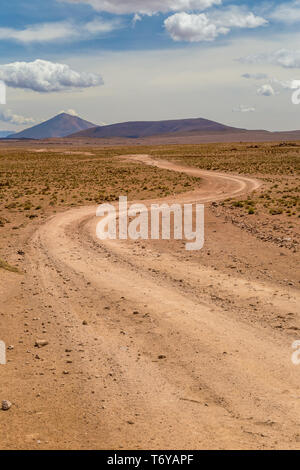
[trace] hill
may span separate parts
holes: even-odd
[[[40,124],[24,130],[9,136],[9,138],[18,139],[40,139],[51,138],[64,137],[77,132],[89,129],[95,127],[95,125],[76,116],[65,113],[62,113]]]
[[[80,137],[103,138],[121,137],[124,138],[139,138],[164,135],[192,135],[200,133],[231,133],[244,131],[244,129],[239,129],[227,126],[216,122],[201,118],[197,118],[195,119],[167,120],[165,121],[144,121],[128,122],[92,128],[71,135],[68,137]]]

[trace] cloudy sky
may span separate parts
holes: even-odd
[[[271,130],[300,129],[300,105],[294,104],[300,85],[300,0],[284,1],[230,0],[46,0],[1,0],[0,35],[0,79],[7,85],[7,104],[0,104],[0,130],[19,130],[49,118],[62,111],[69,111],[97,124],[136,120],[152,120],[203,117],[231,125],[250,129],[263,128]]]

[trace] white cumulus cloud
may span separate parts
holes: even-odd
[[[96,11],[117,14],[133,14],[137,13],[149,15],[161,12],[166,13],[174,11],[202,11],[214,5],[220,5],[223,0],[59,0],[62,1],[67,1],[70,3],[84,3],[93,7]]]
[[[294,1],[282,3],[279,4],[273,8],[269,15],[269,18],[276,21],[281,22],[288,24],[292,24],[295,23],[300,22],[300,0],[294,0]]]
[[[72,109],[67,109],[69,110],[61,110],[59,114],[63,114],[64,113],[74,116],[78,117],[79,115],[76,110]]]
[[[230,7],[226,9],[213,11],[211,14],[189,14],[185,12],[176,13],[165,20],[165,27],[172,39],[176,41],[187,41],[191,42],[212,41],[220,35],[229,33],[232,28],[254,28],[268,24],[266,20],[247,11],[243,8],[235,7]]]
[[[266,25],[268,22],[265,18],[256,15],[252,12],[248,11],[245,7],[237,6],[230,6],[225,9],[221,10],[215,10],[212,14],[212,19],[218,24],[231,28],[255,28]]]
[[[234,112],[239,112],[244,113],[255,112],[256,110],[257,109],[253,106],[249,106],[241,104],[231,110]]]
[[[238,59],[241,63],[258,64],[266,64],[266,63],[280,66],[284,68],[300,68],[300,50],[295,50],[282,49],[269,53],[261,53],[254,55],[250,55],[243,58]]]
[[[17,125],[27,125],[35,123],[35,120],[31,118],[27,118],[20,115],[15,114],[9,109],[0,109],[0,121]]]
[[[191,42],[208,41],[212,41],[217,38],[221,34],[226,34],[229,32],[229,28],[219,27],[210,21],[206,14],[189,14],[182,12],[173,15],[166,19],[164,23],[166,29],[174,41],[187,41]]]
[[[137,24],[136,23],[142,20],[142,16],[140,14],[136,13],[135,13],[133,18],[132,21],[132,25],[133,27]]]
[[[273,96],[277,93],[275,91],[273,88],[270,84],[263,84],[257,91],[257,95],[262,96],[267,96],[265,97]]]
[[[284,81],[274,78],[270,81],[273,83],[280,86],[285,89],[288,90],[292,90],[299,89],[300,87],[300,80],[298,79],[293,79]]]
[[[78,72],[71,69],[68,65],[38,59],[32,62],[16,62],[3,65],[0,65],[0,80],[3,80],[7,86],[15,88],[27,89],[39,92],[56,92],[65,91],[78,88],[80,89],[97,86],[103,84],[102,76],[86,72]]]
[[[67,21],[57,22],[41,23],[34,25],[29,25],[22,29],[0,27],[0,40],[9,40],[24,43],[32,43],[36,42],[40,43],[47,42],[56,42],[64,40],[74,40],[78,39],[83,40],[106,34],[121,27],[121,22],[117,20],[106,21],[101,18],[96,18],[90,22],[79,24]]]
[[[259,80],[263,80],[268,78],[268,75],[264,73],[246,73],[242,75],[243,78],[248,79]]]

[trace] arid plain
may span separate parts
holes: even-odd
[[[292,363],[293,343],[300,339],[299,294],[299,183],[300,142],[239,143],[186,145],[116,146],[82,145],[55,140],[42,142],[0,143],[0,337],[7,345],[7,364],[0,367],[1,379],[0,400],[9,400],[13,407],[0,413],[1,449],[300,449],[300,367]],[[130,201],[197,202],[205,203],[205,245],[201,251],[186,252],[183,241],[99,241],[96,237],[96,208],[99,203],[116,201],[120,195],[127,195]],[[47,343],[43,348],[34,347],[39,340]]]

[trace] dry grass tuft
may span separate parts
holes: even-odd
[[[0,260],[0,269],[2,269],[10,272],[17,273],[21,274],[20,273],[19,269],[13,266],[12,266],[5,261],[1,259]]]

